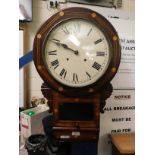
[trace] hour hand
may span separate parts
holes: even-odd
[[[54,39],[49,40],[51,41],[56,44],[56,45],[61,46],[65,49],[67,49],[73,52],[74,52],[74,54],[78,55],[79,52],[76,50],[74,50],[68,47],[68,45],[61,43],[60,44],[60,40]]]
[[[78,51],[76,50],[74,50],[70,48],[65,44],[61,43],[61,45],[62,47],[71,51],[75,53],[74,54],[78,55]]]

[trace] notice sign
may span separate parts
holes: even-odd
[[[133,90],[114,90],[110,98],[107,100],[106,105],[104,109],[104,114],[100,114],[100,133],[98,153],[99,155],[103,153],[101,152],[104,152],[104,155],[110,155],[111,153],[111,144],[110,140],[109,135],[113,133],[123,133],[134,132],[135,130],[135,108],[134,101],[135,95],[134,97],[135,91]]]
[[[114,89],[134,89],[135,81],[135,40],[133,38],[129,38],[123,37],[121,39],[120,37],[121,51],[121,62],[118,71],[116,75],[112,81],[112,86],[113,84]]]
[[[135,34],[134,30],[135,22],[130,20],[114,19],[109,18],[108,20],[110,21],[116,30],[120,39],[121,51],[121,60],[120,65],[117,72],[115,77],[113,78],[111,82],[113,86],[114,89],[134,89],[135,87]]]

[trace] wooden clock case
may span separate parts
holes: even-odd
[[[38,31],[35,37],[34,42],[33,50],[34,62],[37,70],[40,75],[44,81],[41,90],[43,94],[47,99],[50,110],[53,114],[53,122],[51,122],[53,126],[53,133],[56,138],[61,139],[72,141],[73,140],[97,140],[99,133],[99,128],[100,112],[103,112],[103,108],[105,104],[105,100],[111,95],[112,91],[112,86],[110,82],[116,73],[120,63],[121,51],[119,43],[119,38],[116,31],[110,23],[102,16],[96,12],[85,8],[74,7],[76,8],[69,8],[61,11],[57,13],[48,19],[41,27]],[[111,59],[108,68],[103,76],[97,81],[89,86],[87,86],[80,88],[75,88],[66,86],[60,83],[53,78],[48,71],[44,62],[42,55],[44,49],[44,45],[49,34],[52,29],[58,24],[64,21],[71,19],[75,19],[77,18],[85,19],[94,23],[102,30],[109,42],[111,53]],[[80,111],[81,116],[78,116],[77,111]],[[91,113],[86,109],[90,109]]]
[[[51,122],[53,127],[53,131],[52,131],[55,138],[58,139],[70,141],[86,141],[90,140],[97,141],[99,136],[100,120],[100,112],[103,113],[103,109],[106,103],[106,99],[110,97],[111,94],[113,89],[111,84],[110,83],[106,84],[102,90],[91,95],[82,96],[78,97],[74,97],[63,95],[51,89],[51,87],[45,83],[43,83],[41,87],[42,94],[43,94],[46,99],[47,97],[49,108],[50,106],[50,112],[52,112],[53,116],[53,122]],[[65,105],[66,104],[67,104],[64,111],[62,111],[61,106]],[[90,113],[86,109],[86,108],[90,109]],[[69,105],[71,105],[71,108],[69,108]],[[84,107],[85,110],[81,109]],[[79,115],[77,116],[78,111]],[[69,111],[72,110],[72,112]]]

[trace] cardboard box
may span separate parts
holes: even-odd
[[[50,107],[44,106],[37,106],[39,107],[32,108],[21,112],[20,115],[20,122],[21,130],[20,134],[21,138],[21,143],[25,144],[26,139],[30,136],[34,134],[38,134],[39,133],[44,134],[43,126],[42,123],[42,119],[47,116],[51,114],[48,112],[49,108]],[[33,113],[31,114],[33,115],[28,115],[29,112],[35,112]]]

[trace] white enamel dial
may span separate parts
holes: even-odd
[[[106,71],[108,67],[111,57],[110,52],[110,48],[109,43],[104,34],[95,24],[86,20],[82,19],[70,19],[66,21],[61,23],[60,23],[50,32],[44,45],[44,54],[43,52],[44,61],[50,74],[54,77],[54,79],[63,84],[70,87],[82,87],[90,85],[97,81]]]

